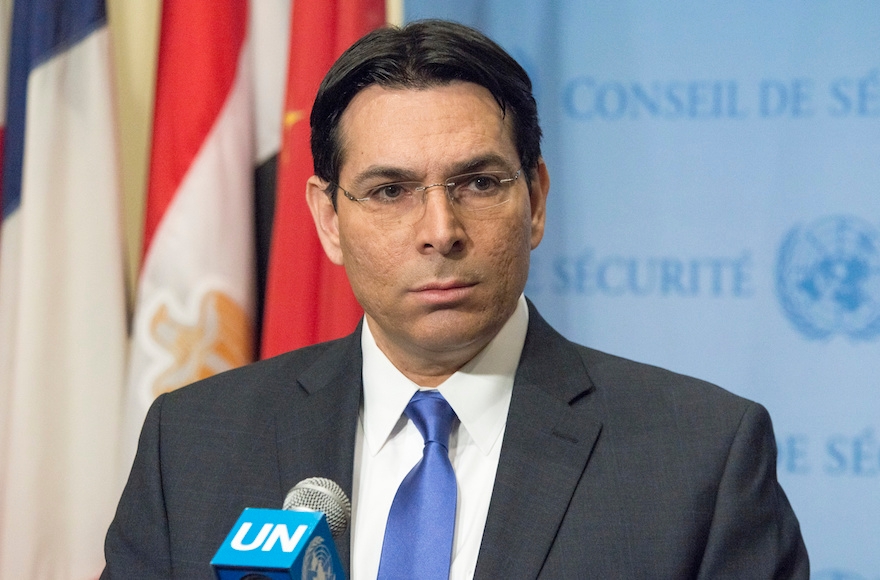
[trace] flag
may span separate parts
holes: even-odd
[[[248,28],[248,3],[237,0],[204,0],[189,2],[167,0],[162,7],[151,157],[145,215],[143,259],[138,284],[128,380],[127,428],[125,457],[130,463],[139,429],[149,405],[157,395],[251,361],[254,353],[254,306],[253,173],[255,159],[253,65]]]
[[[263,300],[268,262],[275,198],[278,154],[281,148],[281,130],[285,96],[290,28],[291,0],[256,0],[251,3],[251,25],[255,66],[256,159],[254,172],[256,267],[256,321],[262,321]]]
[[[287,94],[283,124],[282,150],[279,156],[276,203],[264,311],[261,356],[267,357],[309,344],[342,336],[352,331],[362,312],[354,297],[342,267],[334,265],[326,258],[316,233],[305,198],[305,184],[313,172],[309,141],[309,114],[320,82],[335,60],[348,46],[368,31],[385,24],[385,0],[294,0],[291,24]]]
[[[2,187],[2,222],[0,226],[0,578],[95,578],[103,566],[103,538],[119,497],[118,443],[125,360],[126,318],[120,196],[109,40],[104,0],[32,0],[15,2],[12,23]]]

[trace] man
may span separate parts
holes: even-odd
[[[769,417],[762,407],[702,382],[577,346],[557,334],[522,296],[532,251],[542,239],[550,175],[540,153],[540,131],[528,76],[512,58],[480,33],[454,23],[428,21],[369,34],[340,57],[321,85],[311,116],[315,171],[306,193],[324,249],[332,261],[343,265],[366,315],[359,329],[347,338],[306,348],[224,374],[158,398],[148,414],[131,476],[108,534],[106,578],[210,578],[209,560],[244,507],[279,507],[287,490],[303,478],[320,475],[337,481],[354,499],[352,530],[337,546],[353,578],[400,577],[391,567],[423,564],[395,541],[436,544],[451,578],[808,578],[808,560],[797,522],[775,475],[775,447]],[[439,392],[455,414],[447,457],[454,469],[454,536],[407,533],[393,514],[410,472],[428,449],[411,409],[417,391]]]

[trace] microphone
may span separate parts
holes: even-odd
[[[334,538],[340,537],[346,530],[350,522],[351,512],[351,503],[340,486],[330,479],[317,477],[312,477],[304,480],[295,485],[288,493],[283,503],[283,509],[290,511],[315,511],[322,512],[325,516],[331,532]]]
[[[280,580],[321,578],[342,580],[346,578],[333,541],[344,533],[350,523],[351,505],[343,490],[333,481],[325,478],[313,477],[299,482],[288,493],[283,504],[283,510],[254,508],[245,509],[211,561],[217,580]]]

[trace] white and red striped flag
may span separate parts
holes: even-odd
[[[167,0],[162,9],[152,147],[146,208],[143,260],[139,278],[128,382],[126,460],[133,456],[137,432],[149,406],[156,395],[251,361],[254,353],[254,293],[253,174],[255,154],[253,64],[248,28],[248,2],[237,0],[205,0],[186,2]]]
[[[11,37],[2,188],[2,224],[0,228],[0,578],[95,578],[103,567],[103,538],[119,497],[118,439],[125,364],[125,295],[116,130],[111,77],[110,46],[104,0],[31,0],[15,2]],[[2,5],[2,15],[8,15],[8,1]]]

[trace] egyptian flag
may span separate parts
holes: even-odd
[[[305,198],[306,181],[314,173],[309,143],[309,114],[320,82],[335,60],[348,46],[367,32],[385,24],[385,0],[294,0],[291,25],[289,69],[281,151],[278,162],[277,191],[264,311],[261,357],[267,357],[309,344],[342,336],[353,330],[362,312],[352,293],[343,268],[330,263],[322,249]]]
[[[126,320],[120,196],[109,40],[104,0],[22,0],[15,2],[10,35],[0,35],[4,43],[10,39],[0,233],[0,578],[96,578],[103,566],[103,539],[121,492],[117,450],[124,377]],[[8,16],[9,1],[0,3],[0,19]]]
[[[149,405],[157,395],[251,361],[254,355],[254,256],[253,175],[255,156],[253,58],[249,27],[249,3],[238,0],[204,0],[185,2],[166,0],[162,7],[152,145],[144,229],[143,256],[138,285],[128,380],[126,459],[133,457],[137,434]]]

